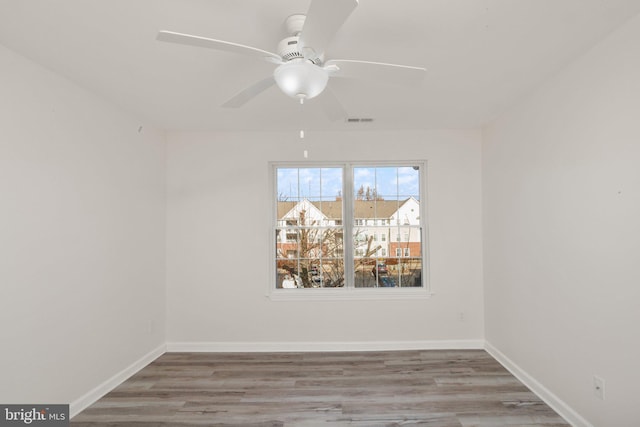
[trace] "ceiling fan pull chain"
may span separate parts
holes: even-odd
[[[300,139],[304,139],[304,118],[303,114],[304,114],[303,110],[304,102],[304,97],[300,97],[300,113],[299,117],[300,123],[300,134],[299,132]]]

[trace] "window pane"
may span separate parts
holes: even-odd
[[[312,271],[312,279],[315,287],[344,287],[345,282],[344,279],[344,261],[340,258],[331,258],[329,259],[323,259],[316,269]]]
[[[419,167],[355,167],[354,172],[354,226],[376,226],[383,227],[388,225],[401,226],[420,225],[419,198]],[[407,234],[402,234],[400,230],[396,230],[392,233],[382,233],[384,237],[391,234],[391,240],[402,241],[408,238]],[[389,227],[385,227],[388,232]]]
[[[334,201],[342,199],[342,168],[277,168],[277,197],[279,201],[290,201],[294,202],[306,199],[317,201]]]
[[[392,242],[390,245],[391,254],[395,255],[387,260],[388,266],[388,272],[393,278],[398,287],[409,287],[422,286],[421,282],[422,278],[422,259],[420,235],[420,229],[417,227],[411,227],[408,232],[410,236],[410,241]]]
[[[277,269],[276,287],[282,288],[344,287],[344,271],[342,179],[342,168],[277,168],[277,179],[276,264]]]
[[[355,287],[394,287],[421,286],[422,268],[420,200],[420,167],[370,166],[372,167],[355,167],[353,171],[354,193],[353,228]]]

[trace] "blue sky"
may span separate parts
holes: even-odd
[[[307,197],[313,200],[334,200],[342,188],[342,168],[279,168],[277,175],[277,192],[280,197],[292,201]],[[387,200],[404,199],[411,195],[419,200],[419,171],[411,167],[383,167],[354,167],[354,193],[361,186],[377,189],[378,195]]]

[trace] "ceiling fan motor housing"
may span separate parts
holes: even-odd
[[[299,36],[291,36],[287,37],[279,42],[277,50],[278,53],[282,58],[285,62],[291,60],[291,59],[302,58],[304,57],[298,48]]]
[[[285,62],[295,59],[300,59],[304,58],[319,66],[322,62],[321,58],[311,49],[306,50],[303,52],[299,47],[299,36],[291,36],[285,38],[279,42],[277,50],[278,53]]]
[[[304,50],[300,48],[299,41],[299,37],[303,29],[306,19],[306,15],[302,14],[292,14],[285,21],[285,26],[287,33],[289,36],[279,42],[277,52],[285,62],[295,59],[304,58],[317,65],[322,64],[322,58],[316,54],[314,50],[310,48]]]

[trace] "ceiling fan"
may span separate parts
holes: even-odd
[[[407,85],[418,85],[426,72],[425,68],[411,66],[354,60],[324,59],[325,49],[335,34],[358,5],[358,0],[312,0],[306,15],[300,14],[291,15],[286,19],[285,24],[289,36],[280,41],[276,53],[227,41],[213,39],[169,31],[159,31],[156,40],[243,54],[259,58],[278,65],[273,74],[259,81],[243,90],[223,104],[224,108],[238,108],[275,84],[288,96],[299,99],[301,103],[324,92],[330,77],[366,78]],[[323,96],[325,108],[333,120],[347,115],[330,90]]]

